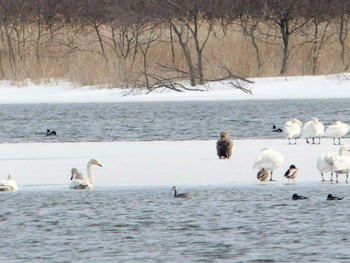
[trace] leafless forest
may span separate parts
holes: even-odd
[[[0,0],[0,79],[21,83],[27,79],[39,82],[60,79],[71,81],[84,85],[101,85],[109,87],[145,87],[151,90],[160,87],[176,89],[185,81],[193,86],[215,80],[271,76],[329,74],[348,71],[350,63],[349,24],[350,0]]]

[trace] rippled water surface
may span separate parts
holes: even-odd
[[[58,141],[65,142],[88,141],[119,141],[180,140],[196,140],[217,139],[220,130],[229,130],[233,138],[283,138],[283,134],[271,133],[274,124],[282,128],[285,122],[290,119],[296,117],[303,121],[307,121],[312,117],[318,117],[325,125],[330,124],[336,120],[349,121],[350,117],[349,107],[350,99],[329,99],[325,100],[277,100],[255,101],[224,101],[190,102],[148,102],[118,103],[64,104],[0,105],[0,142],[27,142]],[[45,137],[46,129],[55,130],[58,135],[54,137]]]
[[[125,189],[121,188],[97,188],[93,191],[71,191],[63,189],[24,189],[20,192],[0,195],[1,204],[0,227],[1,231],[0,262],[313,262],[350,262],[349,246],[350,226],[350,203],[347,196],[348,192],[347,186],[315,183],[307,185],[256,185],[244,186],[188,187],[178,190],[189,192],[194,196],[191,200],[173,199],[170,189],[162,187]],[[328,193],[346,197],[343,201],[325,201]],[[308,196],[309,200],[291,201],[291,197],[294,192]]]
[[[1,212],[0,217],[0,262],[12,263],[17,262],[183,262],[350,262],[349,242],[350,234],[350,207],[348,186],[317,182],[306,184],[257,185],[235,185],[179,188],[179,192],[189,191],[194,197],[189,200],[173,199],[170,187],[120,188],[96,187],[95,191],[72,191],[58,187],[23,187],[16,193],[0,193]],[[183,102],[121,103],[0,105],[0,142],[32,142],[125,141],[217,139],[220,130],[229,130],[234,138],[283,138],[282,134],[272,133],[272,124],[282,127],[286,120],[296,117],[304,121],[316,116],[326,125],[338,119],[349,122],[349,99],[331,100],[303,100]],[[294,192],[311,197],[307,200],[292,201],[291,197]],[[325,201],[328,193],[346,197],[340,201]],[[45,136],[46,129],[56,130],[57,136]]]

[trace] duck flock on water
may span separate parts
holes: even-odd
[[[337,121],[330,125],[325,129],[324,125],[316,118],[313,118],[304,124],[300,120],[293,118],[285,123],[283,129],[278,128],[273,124],[273,132],[284,133],[288,141],[288,144],[297,144],[297,138],[305,139],[307,144],[321,144],[321,137],[333,138],[333,145],[340,145],[339,152],[331,152],[321,153],[317,159],[317,168],[324,182],[324,174],[331,173],[331,182],[335,173],[336,178],[336,183],[338,183],[338,177],[341,173],[346,175],[346,183],[348,183],[348,176],[350,172],[350,156],[345,155],[350,149],[347,145],[341,145],[341,139],[350,131],[350,125],[344,122]],[[257,180],[263,182],[268,180],[273,182],[273,174],[274,170],[280,167],[284,161],[283,155],[274,149],[268,148],[263,148],[257,155],[253,164],[253,169],[257,171]],[[91,170],[92,165],[103,167],[96,159],[90,159],[87,164],[87,178],[76,168],[71,168],[71,181],[69,188],[75,190],[92,190],[94,186],[94,179]],[[222,131],[216,145],[216,151],[219,159],[230,159],[233,149],[233,142],[228,131]],[[0,192],[10,192],[17,191],[18,187],[11,173],[6,180],[0,180]],[[292,163],[284,174],[284,177],[289,181],[295,181],[299,173],[299,169]],[[191,194],[187,193],[178,193],[175,185],[171,190],[174,191],[174,198],[191,198]],[[340,200],[343,198],[334,197],[330,194],[326,200]],[[304,199],[308,199],[294,194],[292,200]],[[46,134],[55,135],[57,133],[48,130]]]

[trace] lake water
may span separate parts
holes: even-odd
[[[59,142],[106,141],[139,141],[162,140],[205,140],[218,138],[220,130],[229,130],[233,138],[283,138],[283,134],[272,133],[272,125],[282,128],[285,122],[290,119],[296,117],[304,122],[313,117],[318,117],[326,126],[337,120],[350,122],[350,113],[349,109],[350,99],[328,99],[326,100],[276,100],[254,101],[178,102],[147,102],[117,103],[69,104],[54,104],[0,105],[0,141],[9,143],[24,142]],[[55,130],[58,136],[44,136],[47,129]]]
[[[275,185],[236,185],[179,187],[179,192],[190,192],[193,196],[191,200],[174,199],[170,188],[158,187],[131,188],[99,187],[92,191],[71,191],[62,186],[48,187],[26,187],[15,193],[0,193],[1,212],[0,217],[0,262],[12,263],[23,262],[166,262],[350,262],[349,242],[350,232],[350,206],[348,185],[315,182]],[[86,104],[60,104],[0,105],[0,139],[1,143],[100,141],[198,140],[216,139],[221,129],[229,130],[234,138],[283,138],[282,134],[272,133],[272,124],[282,127],[285,121],[295,117],[305,121],[315,116],[326,125],[339,119],[350,123],[349,99],[339,100],[311,100],[188,102],[116,103]],[[325,201],[328,193],[346,197],[340,201]],[[307,200],[292,201],[291,197],[294,192],[311,198]],[[44,136],[47,128],[57,131],[58,136]]]
[[[193,195],[193,199],[173,199],[170,188],[156,187],[127,189],[123,188],[100,188],[93,191],[70,191],[65,189],[25,190],[14,193],[0,195],[1,204],[0,227],[1,234],[0,262],[52,262],[240,262],[350,262],[349,246],[350,226],[350,200],[325,201],[328,193],[346,196],[348,192],[348,186],[323,183],[305,185],[268,185],[187,187],[177,190],[189,192]],[[290,198],[294,192],[310,197],[310,199],[294,201]]]

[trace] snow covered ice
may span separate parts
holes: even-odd
[[[321,176],[316,167],[316,160],[321,153],[332,151],[338,152],[339,146],[333,145],[332,138],[323,138],[320,145],[306,145],[305,140],[299,139],[297,145],[288,145],[287,139],[258,140],[234,140],[232,157],[228,160],[219,160],[216,154],[216,140],[200,141],[106,142],[54,143],[28,143],[0,144],[0,174],[4,177],[10,173],[14,175],[19,188],[29,186],[56,186],[68,188],[71,168],[75,167],[81,170],[85,170],[87,161],[92,158],[97,159],[104,167],[100,169],[93,168],[96,187],[103,186],[185,185],[198,185],[252,183],[257,183],[256,175],[257,171],[252,169],[254,161],[261,149],[268,147],[278,151],[283,155],[284,161],[280,168],[274,170],[274,179],[281,183],[287,183],[287,179],[282,176],[292,163],[301,170],[295,183],[312,182],[321,181]],[[252,79],[255,83],[251,86],[253,96],[234,89],[228,89],[218,83],[212,84],[212,88],[207,92],[168,92],[123,96],[126,92],[116,89],[95,89],[91,87],[75,87],[67,82],[56,85],[39,85],[29,84],[25,87],[14,87],[4,80],[0,84],[0,103],[54,103],[152,101],[193,100],[237,100],[339,98],[350,98],[350,82],[347,75],[313,76]],[[349,138],[343,138],[342,144],[350,144]],[[346,180],[340,174],[339,180],[342,184]],[[325,179],[329,180],[329,175],[325,175]],[[350,122],[346,119],[341,121]]]

